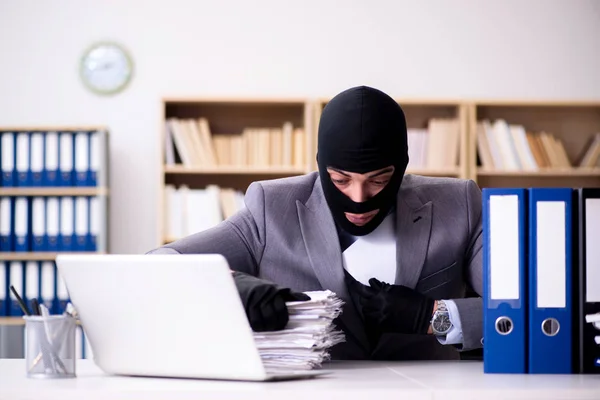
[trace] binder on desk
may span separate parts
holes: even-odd
[[[45,199],[42,197],[34,197],[32,200],[32,219],[31,223],[32,231],[32,251],[37,252],[42,251],[46,251],[47,247],[46,243],[47,239],[46,230],[46,208]]]
[[[44,137],[43,133],[39,132],[35,132],[31,134],[30,143],[31,148],[30,165],[30,170],[31,172],[29,185],[32,186],[39,187],[44,186]]]
[[[0,251],[4,252],[8,252],[13,251],[14,246],[13,223],[14,218],[13,207],[14,202],[12,198],[8,197],[2,197],[0,200]]]
[[[59,244],[59,251],[73,251],[74,243],[73,244],[74,230],[74,212],[73,197],[61,197],[60,204],[60,221]]]
[[[573,190],[569,188],[530,188],[529,193],[529,230],[530,234],[529,255],[529,373],[572,373],[572,220]]]
[[[47,132],[45,138],[45,146],[44,185],[52,187],[61,186],[59,172],[59,136],[58,132]]]
[[[1,140],[0,144],[1,148],[1,162],[2,176],[0,184],[5,187],[10,187],[15,186],[16,181],[15,176],[16,165],[15,161],[16,155],[16,145],[15,134],[12,132],[0,132]]]
[[[16,186],[30,186],[31,177],[30,160],[30,136],[28,132],[18,132],[16,135]]]
[[[527,373],[527,355],[526,351],[527,337],[526,257],[527,207],[527,193],[525,189],[483,188],[482,193],[483,204],[482,215],[483,219],[484,305],[484,373]]]
[[[89,136],[87,132],[77,132],[75,135],[75,150],[74,154],[75,160],[75,186],[88,186],[88,177],[90,173],[89,143]]]
[[[28,206],[29,200],[27,197],[16,197],[14,204],[14,250],[17,252],[26,252],[30,251],[29,219],[30,215]]]
[[[600,235],[600,188],[584,188],[577,191],[578,209],[578,265],[574,265],[578,270],[578,282],[573,286],[576,288],[574,298],[578,303],[576,319],[578,336],[576,340],[577,344],[576,355],[578,361],[577,372],[582,373],[600,373],[600,247],[598,239]]]
[[[60,132],[59,153],[59,186],[73,186],[74,180],[73,174],[74,172],[74,140],[72,132]]]
[[[46,233],[45,231],[46,239],[46,247],[48,251],[53,252],[57,252],[60,248],[59,243],[60,221],[60,205],[58,197],[48,197],[46,200]]]
[[[9,271],[9,282],[14,287],[20,295],[25,292],[24,269],[23,263],[20,261],[11,261]],[[8,314],[10,316],[22,316],[23,314],[22,310],[18,302],[14,296],[10,296],[11,302],[10,300]]]

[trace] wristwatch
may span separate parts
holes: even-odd
[[[449,313],[445,303],[443,300],[436,300],[437,306],[436,310],[433,315],[431,322],[432,331],[434,335],[443,336],[447,334],[450,330],[452,328],[452,324],[449,317]]]

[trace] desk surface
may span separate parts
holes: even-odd
[[[324,369],[331,370],[332,374],[315,379],[296,381],[262,383],[217,381],[186,379],[120,377],[104,375],[91,360],[79,360],[77,366],[77,378],[53,380],[26,379],[23,360],[0,359],[0,399],[20,400],[25,399],[37,400],[50,399],[63,400],[78,399],[142,399],[146,400],[163,399],[210,399],[313,400],[318,399],[329,400],[340,399],[381,400],[388,399],[399,400],[426,399],[454,400],[483,399],[487,400],[502,399],[519,400],[542,399],[600,399],[600,375],[484,375],[482,362],[459,361],[437,362],[336,362],[325,365]]]

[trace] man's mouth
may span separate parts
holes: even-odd
[[[361,226],[366,224],[373,219],[373,217],[377,214],[378,210],[375,210],[368,213],[362,214],[357,214],[345,213],[346,218],[352,223],[356,225]]]

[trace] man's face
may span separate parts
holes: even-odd
[[[345,171],[330,167],[327,168],[330,179],[337,188],[339,190],[353,201],[359,203],[366,201],[374,196],[382,190],[388,183],[394,172],[394,166],[388,166],[388,167],[362,174]],[[380,209],[378,209],[362,214],[344,213],[347,219],[352,223],[358,226],[363,226],[373,219]]]

